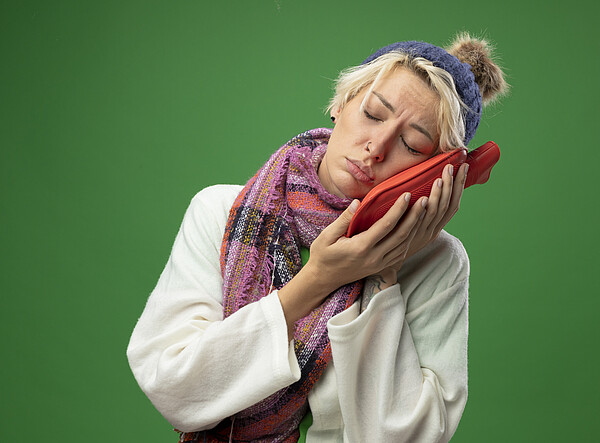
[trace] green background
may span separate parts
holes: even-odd
[[[135,384],[124,355],[129,335],[166,261],[186,207],[195,192],[214,183],[244,183],[278,146],[299,132],[331,123],[322,111],[331,93],[331,81],[341,69],[357,63],[377,48],[397,40],[421,39],[444,46],[458,30],[467,30],[494,40],[512,86],[511,95],[487,111],[471,148],[493,138],[503,153],[489,183],[469,190],[448,230],[461,238],[471,256],[469,401],[453,442],[596,442],[600,400],[597,311],[600,307],[596,282],[599,214],[597,193],[599,70],[598,7],[591,1],[430,1],[426,2],[293,0],[265,1],[3,1],[0,7],[0,146],[1,348],[0,441],[175,442],[177,437]]]

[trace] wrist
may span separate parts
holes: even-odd
[[[397,273],[395,269],[391,268],[388,268],[381,271],[378,276],[381,280],[381,290],[385,289],[394,285],[397,283]]]
[[[278,291],[280,301],[288,327],[288,331],[292,331],[294,323],[309,314],[313,309],[317,308],[330,293],[329,286],[324,284],[318,273],[311,270],[310,267],[304,266],[297,275]]]
[[[335,273],[331,273],[326,274],[323,270],[323,267],[313,261],[309,260],[299,272],[298,275],[307,289],[312,294],[321,301],[327,297],[331,293],[343,285],[345,283],[337,282]]]

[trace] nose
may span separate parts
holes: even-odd
[[[387,150],[388,140],[382,137],[378,139],[374,139],[366,143],[365,149],[370,157],[376,162],[381,162],[384,160]]]

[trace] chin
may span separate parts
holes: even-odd
[[[365,186],[361,186],[354,178],[349,179],[346,177],[340,177],[340,179],[337,183],[333,183],[335,187],[335,192],[331,192],[341,198],[350,199],[357,199],[362,200],[370,190],[370,188]]]
[[[357,199],[361,200],[365,197],[368,192],[366,191],[354,190],[352,191],[347,192],[349,193],[345,193],[345,197],[349,199]]]

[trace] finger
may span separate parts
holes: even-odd
[[[438,208],[442,193],[443,182],[441,178],[437,178],[434,182],[430,193],[426,212],[423,220],[421,224],[425,232],[430,225],[436,226],[437,221],[433,222],[438,212]]]
[[[435,180],[432,186],[429,198],[429,202],[427,208],[427,213],[424,220],[423,225],[427,231],[432,231],[437,225],[444,214],[449,203],[452,187],[452,182],[453,178],[452,173],[452,164],[447,164],[442,172],[442,177]]]
[[[438,223],[436,230],[439,232],[450,220],[456,213],[459,208],[467,176],[469,165],[465,163],[460,168],[457,174],[452,191],[451,197],[446,211],[444,215]]]
[[[437,206],[433,207],[428,207],[428,212],[432,212],[427,221],[427,232],[430,237],[437,235],[436,230],[446,215],[452,197],[453,187],[453,165],[449,164],[444,168],[441,179],[436,182],[439,187],[441,182],[441,189],[439,198],[436,200]]]
[[[356,198],[337,219],[328,226],[322,231],[322,235],[327,239],[330,244],[334,242],[345,234],[351,221],[354,214],[358,208],[360,203]]]
[[[416,224],[412,230],[407,240],[411,243],[417,234],[421,229],[424,223],[425,218],[427,215],[427,208],[426,206],[424,210],[421,214]]]
[[[404,215],[409,205],[411,194],[407,192],[403,194],[397,199],[389,210],[366,231],[360,234],[367,238],[372,244],[376,244],[384,238],[395,229],[399,221]]]
[[[398,223],[393,232],[382,240],[381,245],[383,246],[383,250],[388,249],[388,251],[393,249],[394,247],[407,239],[418,222],[419,222],[421,215],[425,213],[428,202],[428,197],[421,197],[413,206],[402,220]]]
[[[389,267],[394,267],[402,263],[405,259],[408,251],[413,240],[417,234],[423,227],[424,220],[427,212],[427,198],[423,197],[420,201],[416,202],[414,206],[421,206],[422,208],[420,214],[405,238],[401,242],[397,243],[395,247],[384,256],[384,261],[387,262]]]
[[[454,179],[453,173],[454,171],[454,166],[450,164],[446,166],[446,167],[442,175],[443,184],[442,189],[442,196],[441,196],[438,208],[438,221],[443,217],[447,210],[451,199]]]

